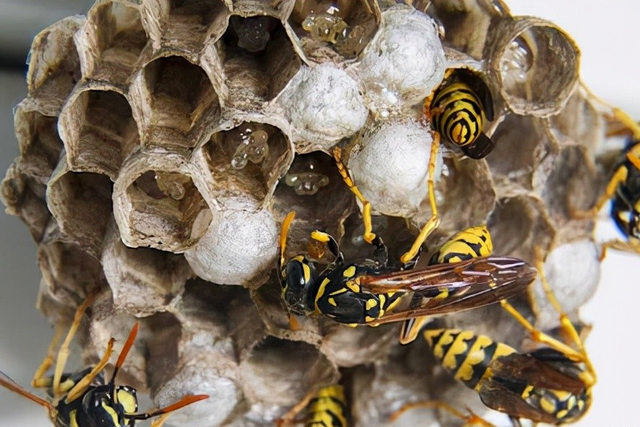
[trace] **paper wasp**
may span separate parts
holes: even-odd
[[[280,427],[299,423],[303,423],[307,427],[347,427],[351,426],[349,409],[346,398],[343,385],[333,385],[322,388],[316,392],[307,394],[303,399],[275,423]],[[299,421],[295,419],[298,413],[300,413],[306,406],[306,416]]]
[[[532,338],[544,346],[533,351],[522,353],[510,346],[483,335],[456,329],[425,329],[423,336],[444,368],[460,381],[477,392],[483,403],[490,408],[506,413],[516,422],[520,418],[557,425],[575,422],[587,412],[591,402],[591,391],[596,382],[596,374],[577,331],[560,306],[544,276],[542,262],[538,261],[537,266],[541,274],[541,281],[548,299],[560,315],[560,328],[572,345],[568,345],[537,329],[508,302],[501,300],[501,305],[530,333]],[[419,402],[406,405],[391,417],[396,418],[407,409],[418,406],[443,407],[441,402]],[[473,414],[467,416],[456,413],[470,424],[492,425]]]
[[[625,238],[626,242],[614,240],[604,244],[604,248],[609,247],[629,252],[640,253],[640,124],[636,122],[623,111],[615,107],[611,107],[614,118],[622,124],[626,131],[631,133],[625,148],[622,152],[604,192],[592,208],[585,212],[572,209],[573,216],[580,218],[593,218],[607,202],[611,200],[610,216]],[[606,105],[605,101],[600,101]]]
[[[134,427],[137,420],[144,420],[160,416],[152,423],[152,427],[160,427],[171,412],[209,397],[205,395],[190,395],[169,406],[141,413],[137,412],[138,408],[136,390],[132,387],[115,384],[116,376],[134,342],[138,329],[138,324],[134,325],[120,353],[109,381],[105,383],[103,372],[113,352],[114,338],[109,339],[106,352],[97,365],[74,373],[63,373],[68,354],[69,346],[80,324],[83,315],[94,299],[94,295],[89,297],[77,309],[73,322],[57,355],[54,374],[48,378],[43,375],[54,363],[54,353],[62,331],[58,330],[54,336],[47,355],[36,373],[32,382],[32,387],[46,389],[49,399],[45,400],[31,393],[16,383],[5,374],[0,371],[0,385],[46,408],[50,419],[56,427]]]
[[[430,315],[436,315],[462,311],[496,303],[523,291],[535,278],[536,270],[524,261],[508,257],[481,257],[454,263],[440,264],[414,270],[420,254],[420,247],[428,235],[437,225],[437,221],[428,221],[409,251],[402,256],[400,265],[389,265],[387,249],[381,238],[372,232],[370,204],[360,193],[340,161],[339,153],[334,152],[339,170],[352,192],[363,202],[364,240],[374,248],[374,257],[359,263],[347,262],[339,249],[338,243],[331,235],[318,231],[311,232],[311,238],[327,245],[334,259],[324,270],[318,272],[314,261],[302,255],[295,256],[285,262],[286,238],[295,213],[291,211],[283,222],[279,241],[280,253],[278,268],[281,278],[283,300],[291,313],[302,315],[323,314],[338,322],[352,325],[363,324],[376,325]]]
[[[434,129],[448,141],[458,147],[469,157],[475,159],[481,159],[488,155],[494,148],[494,142],[483,133],[484,124],[494,119],[493,102],[490,90],[479,75],[475,72],[468,69],[447,69],[444,80],[434,93],[424,101],[424,115],[433,125]]]

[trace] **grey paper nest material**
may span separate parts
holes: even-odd
[[[102,288],[102,296],[93,308],[90,328],[84,331],[87,359],[100,354],[109,335],[120,338],[137,317],[143,330],[124,374],[162,405],[187,392],[211,394],[210,401],[186,408],[172,420],[198,426],[270,424],[313,388],[338,381],[341,368],[349,368],[356,426],[386,425],[389,413],[406,402],[431,396],[480,409],[477,397],[460,385],[442,381],[439,368],[424,368],[431,359],[424,344],[402,349],[396,343],[397,326],[351,329],[322,318],[303,319],[301,330],[290,330],[274,271],[280,223],[290,209],[298,213],[290,234],[289,254],[305,251],[309,231],[320,228],[342,239],[347,255],[370,255],[362,240],[356,205],[328,153],[339,142],[345,142],[348,167],[377,212],[409,219],[377,216],[373,224],[395,254],[405,250],[416,230],[430,214],[425,183],[431,136],[422,119],[421,101],[441,82],[446,68],[470,68],[478,71],[493,93],[496,113],[487,130],[497,147],[485,160],[470,160],[448,145],[439,152],[436,190],[442,225],[426,244],[431,248],[465,227],[488,222],[497,254],[517,256],[532,262],[535,246],[550,254],[549,272],[578,253],[590,277],[597,277],[599,265],[590,222],[571,220],[569,206],[589,206],[602,186],[603,176],[596,173],[594,151],[602,141],[604,121],[577,83],[579,54],[571,38],[551,23],[533,18],[511,16],[503,3],[434,1],[429,9],[368,1],[342,3],[332,14],[322,1],[154,1],[98,0],[86,17],[69,17],[41,32],[33,42],[28,77],[29,96],[15,108],[15,126],[20,152],[1,185],[7,211],[23,219],[39,246],[38,260],[43,276],[39,306],[52,322],[81,302],[90,286]],[[498,339],[521,337],[518,327],[497,309],[462,315],[457,324],[468,322]],[[560,294],[574,313],[594,289],[576,281],[562,284]],[[394,425],[412,425],[410,412]]]

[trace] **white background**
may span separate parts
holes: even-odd
[[[594,402],[590,413],[575,426],[581,427],[610,426],[624,427],[637,425],[638,389],[640,385],[640,370],[637,366],[638,350],[632,344],[639,332],[640,293],[639,286],[640,257],[610,252],[604,263],[602,281],[596,296],[583,310],[585,320],[593,323],[593,330],[587,345],[599,375],[599,382],[594,391]],[[612,0],[605,2],[573,0],[512,0],[507,2],[514,14],[539,16],[557,23],[573,36],[582,50],[582,78],[599,95],[624,109],[636,118],[640,118],[640,82],[638,78],[640,55],[637,18],[640,14],[640,2],[628,0]],[[40,275],[36,266],[36,248],[25,226],[15,218],[0,213],[0,368],[21,384],[28,385],[31,375],[45,353],[51,331],[34,307]],[[0,47],[9,45],[13,50],[22,39],[32,37],[37,29],[47,24],[41,20],[55,20],[51,9],[29,9],[29,1],[0,0]],[[0,69],[0,174],[4,171],[18,152],[12,128],[11,109],[26,93],[22,75]],[[44,410],[32,403],[0,389],[0,427],[21,425],[34,427],[49,426]],[[31,1],[35,5],[67,5],[61,17],[80,11],[85,1],[57,0],[53,2]],[[31,21],[30,26],[15,22],[18,9]],[[613,228],[605,223],[602,228],[613,234]]]

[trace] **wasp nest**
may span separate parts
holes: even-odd
[[[395,257],[409,246],[417,230],[431,214],[426,183],[433,135],[422,114],[422,102],[441,82],[448,68],[473,69],[492,92],[495,114],[484,130],[497,147],[485,160],[472,160],[443,142],[436,158],[436,199],[442,223],[426,244],[433,249],[451,234],[473,225],[488,223],[497,255],[514,255],[532,263],[537,249],[548,255],[547,274],[574,320],[581,304],[592,294],[599,272],[598,248],[593,241],[592,222],[572,220],[570,207],[590,207],[602,187],[603,176],[595,166],[594,153],[604,137],[604,120],[577,81],[579,52],[567,34],[549,22],[529,17],[513,17],[499,0],[413,2],[413,6],[367,0],[349,2],[221,0],[209,1],[98,0],[86,17],[67,17],[36,36],[30,55],[27,98],[14,110],[20,154],[6,174],[1,191],[8,211],[24,220],[39,245],[38,261],[43,275],[39,307],[53,321],[83,300],[89,289],[101,289],[85,337],[87,359],[100,355],[109,336],[122,339],[136,318],[141,324],[141,336],[123,370],[131,384],[149,392],[159,406],[188,393],[208,393],[212,398],[174,414],[170,422],[199,426],[270,424],[310,391],[341,380],[348,386],[356,426],[388,426],[388,415],[406,402],[435,397],[484,413],[476,394],[443,376],[424,342],[402,347],[397,344],[398,326],[348,328],[321,317],[301,319],[301,328],[292,331],[282,302],[275,268],[281,222],[290,209],[298,213],[289,236],[288,255],[305,252],[310,230],[321,229],[341,238],[346,257],[371,254],[363,240],[359,212],[329,153],[340,142],[348,169],[375,210],[374,224]],[[468,326],[521,349],[524,332],[497,307],[448,318],[457,328]],[[557,327],[557,317],[545,304],[524,298],[515,303],[545,328]],[[406,412],[394,425],[412,425],[417,416],[450,426],[454,422],[428,408]]]

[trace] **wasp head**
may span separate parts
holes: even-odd
[[[313,306],[309,304],[308,300],[309,290],[316,280],[318,275],[314,263],[303,256],[299,255],[291,259],[282,267],[281,272],[282,297],[287,307],[292,313],[300,315],[305,315],[313,310]]]

